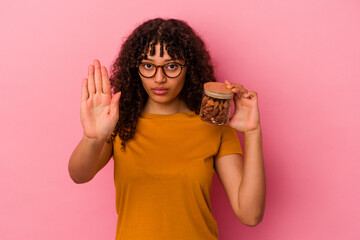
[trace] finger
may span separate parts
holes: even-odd
[[[243,94],[248,92],[242,85],[235,83],[230,83],[229,81],[225,80],[226,87],[230,89],[235,93],[237,94],[238,98],[242,98],[241,97]]]
[[[242,85],[235,83],[231,83],[226,80],[225,79],[226,87],[234,91],[235,93],[234,89],[239,89],[240,91],[240,92],[244,93],[242,92],[247,92],[247,91]]]
[[[234,83],[236,84],[234,84],[236,89],[240,91],[241,94],[247,93],[249,91],[247,90],[242,86],[244,85],[238,84]]]
[[[82,84],[81,97],[81,101],[85,101],[87,100],[89,96],[88,89],[87,84],[88,86],[88,80],[86,77],[84,80],[83,78]]]
[[[94,67],[93,65],[89,65],[88,72],[88,89],[89,95],[91,95],[95,93],[95,89],[94,76]]]
[[[95,81],[96,93],[100,93],[104,92],[102,90],[102,85],[101,70],[101,66],[99,60],[95,59],[94,61],[95,73]]]
[[[252,91],[250,91],[248,92],[243,95],[244,97],[252,99],[252,98],[256,98],[257,97],[257,93]]]
[[[234,87],[234,85],[232,85],[229,81],[225,80],[225,83],[226,87],[230,89]]]
[[[103,92],[106,94],[111,94],[111,88],[109,79],[107,70],[105,66],[102,66],[101,69],[102,78],[102,82]]]
[[[116,114],[119,110],[119,100],[121,96],[121,92],[119,92],[113,95],[111,100],[111,104],[110,108],[112,113]]]
[[[239,84],[234,84],[236,85],[232,88],[230,89],[235,93],[236,93],[239,98],[241,98],[241,96],[244,96],[242,95],[248,92],[243,86]]]

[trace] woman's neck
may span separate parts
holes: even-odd
[[[154,102],[150,100],[148,100],[143,110],[144,112],[154,114],[165,114],[163,115],[178,113],[186,113],[191,110],[189,110],[186,105],[185,102],[178,100],[170,103],[164,104]]]

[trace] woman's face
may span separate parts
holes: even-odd
[[[148,95],[149,96],[148,101],[159,104],[170,104],[178,101],[178,96],[182,89],[185,81],[186,71],[186,65],[182,70],[181,74],[175,78],[170,78],[165,75],[161,67],[158,68],[155,75],[150,78],[146,78],[139,74],[144,88]],[[185,64],[184,60],[171,59],[166,50],[164,44],[163,55],[161,58],[160,54],[160,43],[155,45],[155,55],[151,56],[148,52],[148,59],[142,59],[142,64],[147,63],[152,64],[156,66],[163,65],[171,62],[176,63]],[[146,65],[147,68],[152,65]]]

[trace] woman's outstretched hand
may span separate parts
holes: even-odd
[[[225,81],[226,86],[234,92],[234,100],[235,110],[233,115],[229,121],[228,125],[238,131],[244,133],[256,131],[260,131],[260,121],[258,105],[258,100],[257,93],[253,91],[248,91],[241,85],[235,83],[231,83],[227,81]]]
[[[88,72],[88,78],[83,79],[81,97],[80,116],[82,125],[84,130],[84,136],[88,138],[99,140],[106,139],[112,132],[115,127],[119,117],[119,101],[121,93],[120,91],[112,96],[109,78],[107,70],[105,66],[101,66],[99,61],[95,58],[94,65],[89,65]]]

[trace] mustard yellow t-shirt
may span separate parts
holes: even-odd
[[[118,215],[118,219],[116,235],[116,240],[213,240],[218,239],[218,232],[217,223],[214,218],[211,211],[210,195],[214,173],[214,159],[230,154],[237,153],[242,154],[242,149],[235,130],[228,126],[215,126],[202,122],[199,116],[190,110],[188,113],[178,113],[167,115],[143,113],[139,118],[134,138],[126,142],[126,152],[121,151],[121,141],[118,135],[113,143],[114,177],[116,192],[116,208]]]

